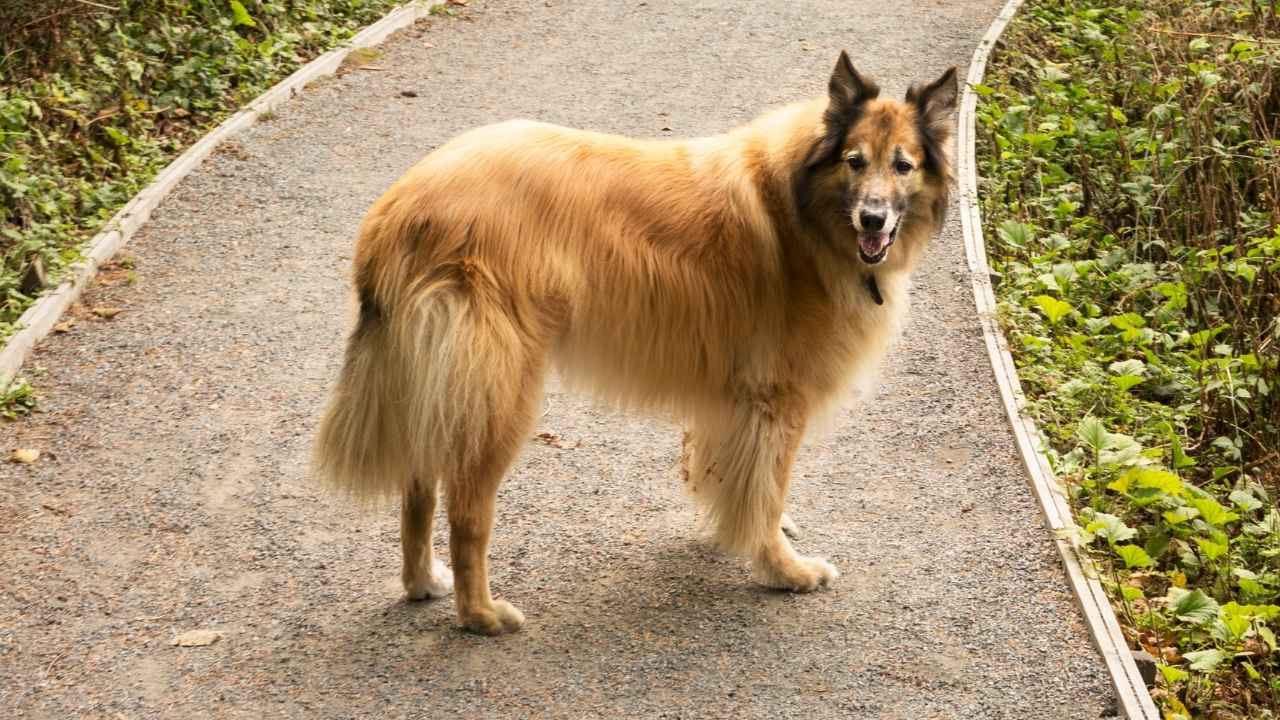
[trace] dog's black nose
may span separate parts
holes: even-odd
[[[862,210],[859,214],[860,223],[863,231],[880,231],[885,225],[886,215]]]

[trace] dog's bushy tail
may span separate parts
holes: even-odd
[[[411,481],[431,485],[473,466],[491,436],[490,425],[518,395],[525,348],[508,318],[500,312],[486,311],[484,300],[453,279],[424,284],[403,293],[396,312],[382,310],[370,293],[361,293],[360,319],[348,342],[344,364],[320,425],[313,451],[313,471],[323,482],[344,493],[365,500],[398,497]]]

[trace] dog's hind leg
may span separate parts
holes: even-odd
[[[492,438],[478,463],[466,469],[448,485],[447,507],[450,529],[450,552],[456,580],[456,600],[460,623],[464,628],[484,635],[497,635],[518,630],[524,622],[523,614],[508,602],[491,598],[488,575],[488,549],[494,518],[496,495],[503,476],[532,428],[533,406],[531,402],[521,407],[515,417],[491,418]]]
[[[496,496],[501,481],[533,428],[541,390],[543,361],[525,353],[526,367],[518,370],[512,366],[500,377],[495,377],[489,390],[495,393],[489,416],[472,427],[476,442],[475,450],[446,485],[447,512],[450,526],[450,549],[455,581],[455,596],[460,622],[464,628],[487,636],[517,631],[524,622],[523,614],[509,602],[493,599],[490,594],[487,554],[494,518]]]
[[[401,513],[401,535],[403,551],[402,581],[408,598],[414,600],[445,597],[453,588],[453,577],[451,572],[434,554],[432,544],[432,531],[437,500],[436,482],[418,479],[404,491]]]

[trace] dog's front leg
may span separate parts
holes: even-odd
[[[794,522],[781,510],[789,488],[792,464],[803,437],[803,417],[799,421],[783,412],[780,417],[770,417],[771,422],[779,425],[775,432],[762,432],[759,436],[763,445],[758,460],[764,464],[772,460],[771,473],[778,500],[778,507],[765,540],[755,553],[752,562],[753,576],[756,581],[768,587],[798,592],[810,592],[827,585],[840,575],[838,571],[829,561],[819,557],[803,557],[794,550],[787,535],[796,533]]]
[[[810,592],[838,577],[838,571],[824,559],[798,556],[784,532],[784,508],[793,460],[804,433],[806,419],[805,404],[780,393],[751,393],[722,418],[696,425],[686,440],[685,470],[694,495],[707,504],[721,545],[751,558],[754,578],[765,586],[799,592]]]

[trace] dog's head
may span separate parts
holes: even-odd
[[[829,96],[820,136],[814,141],[796,178],[796,203],[800,212],[820,223],[840,246],[841,254],[855,255],[868,267],[892,260],[894,242],[923,243],[941,226],[950,185],[951,115],[957,101],[956,69],[948,69],[939,79],[925,86],[912,85],[903,101],[880,99],[878,85],[856,72],[846,53],[842,52],[829,82]]]

